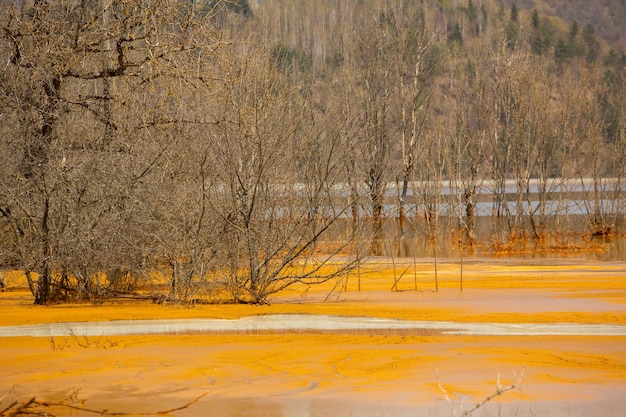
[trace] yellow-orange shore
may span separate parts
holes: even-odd
[[[235,404],[234,411],[261,401],[265,410],[279,410],[266,415],[289,415],[284,408],[295,402],[338,404],[358,415],[359,406],[370,410],[415,409],[414,415],[449,415],[451,409],[467,407],[495,392],[498,378],[504,386],[522,375],[518,388],[496,398],[497,403],[521,404],[541,416],[542,405],[614,402],[618,392],[626,392],[626,336],[481,336],[394,334],[295,333],[122,336],[92,338],[68,337],[54,338],[0,337],[0,410],[12,401],[22,401],[30,397],[79,403],[94,408],[115,411],[152,412],[176,407],[204,393],[209,394],[176,415],[237,415],[229,408],[210,408],[220,404]],[[324,314],[458,322],[626,324],[626,262],[559,261],[535,263],[510,260],[435,261],[400,260],[401,265],[382,260],[370,263],[348,277],[346,286],[329,283],[314,287],[294,287],[271,298],[271,305],[204,305],[196,306],[160,305],[140,301],[110,303],[34,306],[28,291],[16,289],[0,293],[0,326],[29,324],[132,319],[231,318],[255,315],[294,313]],[[9,286],[23,287],[23,279],[18,272],[4,274]],[[80,415],[61,408],[56,414]],[[597,415],[621,415],[608,409]],[[573,406],[571,416],[584,409]]]

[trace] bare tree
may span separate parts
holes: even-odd
[[[403,10],[402,13],[409,22],[396,30],[397,41],[396,58],[399,85],[397,90],[401,117],[401,151],[402,169],[400,175],[400,184],[398,202],[398,216],[400,223],[401,235],[404,235],[405,205],[409,189],[409,184],[413,177],[416,165],[426,147],[424,143],[425,129],[432,91],[426,84],[432,80],[426,61],[432,39],[428,39],[425,30],[425,10],[419,8],[415,11]]]
[[[115,268],[140,264],[149,254],[138,242],[134,232],[141,228],[141,217],[133,203],[140,200],[146,181],[168,148],[166,131],[172,125],[167,108],[174,78],[181,79],[181,66],[191,64],[202,31],[204,45],[211,49],[210,34],[191,8],[175,1],[103,3],[97,2],[66,3],[51,1],[3,5],[1,44],[6,67],[0,78],[0,100],[6,120],[12,124],[5,129],[9,140],[3,143],[2,155],[13,163],[4,173],[0,201],[4,219],[11,229],[17,266],[25,270],[37,304],[47,304],[63,297],[93,293],[98,285],[97,273]],[[140,152],[151,144],[153,152]]]
[[[345,150],[340,147],[340,138],[324,128],[324,120],[318,121],[274,66],[269,51],[253,48],[249,42],[233,43],[231,53],[224,54],[219,64],[220,94],[222,98],[213,128],[206,134],[212,150],[210,165],[215,181],[210,190],[210,204],[220,220],[229,239],[222,241],[220,251],[226,285],[236,302],[266,303],[268,296],[296,283],[312,284],[326,281],[353,267],[358,259],[339,264],[331,264],[334,255],[344,252],[356,236],[352,233],[336,245],[320,251],[321,238],[330,233],[339,220],[346,217],[351,204],[340,192],[344,172],[341,163]]]
[[[392,139],[389,125],[393,91],[395,87],[392,66],[392,52],[396,47],[396,20],[392,9],[378,8],[373,5],[369,12],[376,16],[374,22],[364,21],[358,22],[362,34],[354,40],[352,60],[349,64],[351,71],[353,95],[359,102],[356,117],[362,127],[359,140],[360,153],[362,160],[360,164],[362,177],[369,194],[369,208],[368,213],[371,217],[374,237],[372,248],[373,254],[381,254],[385,199],[387,184],[390,180],[390,161],[393,148]]]

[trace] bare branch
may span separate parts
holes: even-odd
[[[205,392],[192,400],[180,406],[171,409],[153,412],[127,412],[123,411],[117,412],[104,409],[100,410],[75,405],[60,401],[39,401],[34,397],[18,406],[18,401],[14,402],[0,412],[0,417],[12,417],[36,415],[45,416],[55,416],[46,410],[50,408],[65,408],[103,416],[128,416],[137,415],[144,416],[167,415],[186,409],[197,402],[210,392]]]

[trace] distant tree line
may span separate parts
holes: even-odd
[[[626,141],[626,55],[606,47],[591,26],[564,28],[554,19],[487,0],[437,1],[266,0],[254,10],[247,1],[129,0],[35,1],[3,2],[0,20],[0,215],[2,267],[24,270],[36,304],[119,295],[158,279],[168,285],[157,290],[174,301],[215,300],[262,303],[276,292],[296,283],[311,285],[347,274],[367,254],[378,250],[362,243],[378,240],[390,215],[405,224],[408,209],[419,212],[425,240],[442,229],[442,182],[455,183],[454,204],[443,214],[455,220],[456,231],[469,245],[475,242],[476,189],[484,179],[493,181],[493,238],[506,240],[524,235],[542,242],[568,227],[551,219],[547,209],[551,179],[592,178],[586,223],[590,232],[617,233],[623,230]],[[530,203],[530,182],[539,184],[539,205]]]

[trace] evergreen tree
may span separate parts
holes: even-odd
[[[540,29],[541,24],[538,11],[536,9],[533,11],[532,18],[532,25],[535,31],[541,30]]]
[[[473,3],[472,0],[468,0],[468,5],[466,9],[466,13],[468,17],[468,18],[471,22],[475,22],[476,21],[478,16],[476,8]]]
[[[459,23],[455,23],[451,32],[449,33],[448,38],[448,42],[451,46],[455,46],[462,47],[463,45],[463,37]]]
[[[570,29],[567,42],[567,46],[569,50],[570,57],[576,57],[585,55],[585,48],[581,43],[579,38],[580,30],[577,22],[573,21],[570,27]]]
[[[590,63],[597,61],[599,55],[599,51],[600,45],[596,38],[595,33],[595,28],[591,24],[587,24],[583,30],[583,39],[587,47],[587,62]]]
[[[518,22],[518,11],[517,7],[515,3],[513,3],[511,8],[510,17],[511,22]]]
[[[531,39],[531,50],[533,54],[538,55],[544,55],[547,51],[550,45],[550,41],[548,37],[544,35],[544,32],[541,23],[540,17],[538,11],[534,9],[532,16],[532,21],[533,33]]]
[[[571,60],[572,56],[571,51],[567,43],[560,39],[555,47],[554,54],[557,67],[559,73],[563,72],[565,64],[567,64]]]

